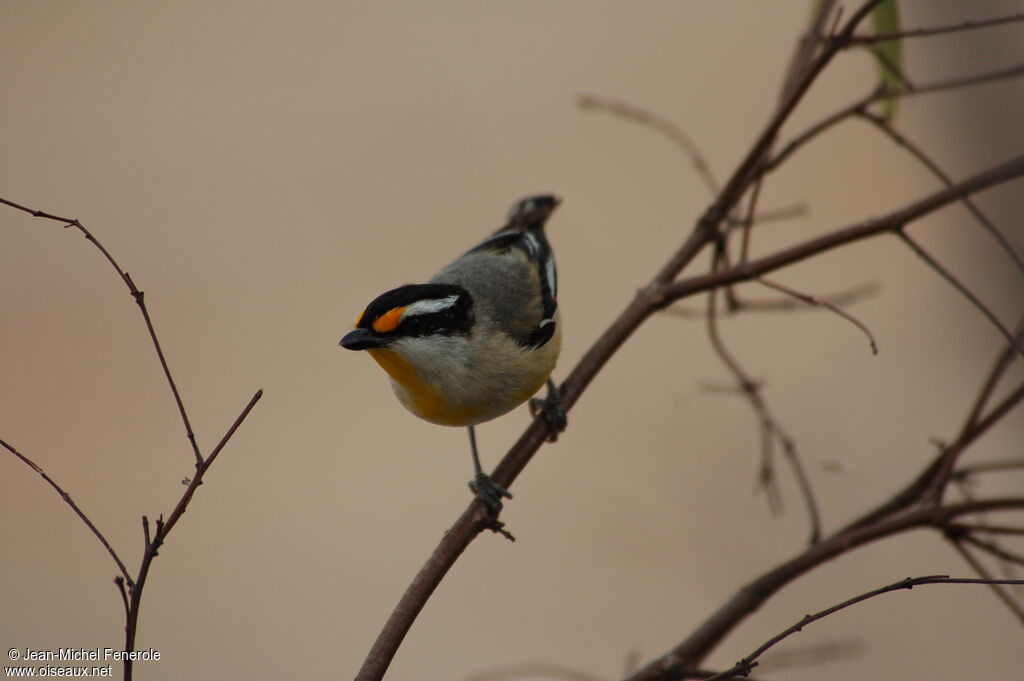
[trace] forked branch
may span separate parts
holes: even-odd
[[[102,544],[117,565],[119,572],[114,581],[120,595],[125,613],[125,651],[134,651],[142,595],[152,562],[168,534],[186,510],[204,475],[262,396],[262,390],[257,391],[208,456],[204,458],[201,454],[181,397],[159,342],[142,292],[109,252],[79,220],[66,218],[43,211],[31,209],[0,197],[0,203],[37,217],[59,222],[78,230],[99,250],[125,283],[143,315],[149,335],[174,398],[194,455],[196,469],[179,501],[166,520],[161,516],[156,520],[155,531],[151,533],[148,517],[143,516],[143,532],[144,546],[142,560],[137,574],[133,577],[111,544],[65,490],[48,475],[45,470],[5,441],[0,440],[0,445],[40,475],[62,498]],[[124,680],[131,681],[133,671],[131,655],[124,659]]]

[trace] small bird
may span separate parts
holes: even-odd
[[[477,451],[474,426],[504,415],[529,399],[547,382],[548,400],[530,400],[531,411],[544,414],[553,441],[565,426],[565,409],[550,377],[559,355],[561,340],[555,260],[544,233],[545,223],[560,201],[550,194],[525,198],[512,206],[504,226],[436,274],[427,284],[408,284],[386,292],[371,301],[339,344],[349,350],[366,350],[388,375],[399,402],[415,415],[434,424],[468,427],[475,477],[468,485],[494,515],[502,508],[501,499],[512,496],[483,472]]]

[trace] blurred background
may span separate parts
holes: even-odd
[[[710,197],[685,156],[651,129],[575,106],[580,92],[614,96],[672,119],[699,143],[719,179],[730,173],[769,116],[810,2],[289,2],[265,0],[155,3],[49,1],[0,3],[1,197],[84,221],[141,287],[204,452],[209,452],[258,387],[266,394],[221,456],[155,561],[143,600],[137,647],[160,650],[161,661],[137,663],[137,679],[351,678],[407,583],[469,500],[470,461],[465,432],[422,423],[400,407],[375,363],[336,344],[368,301],[391,286],[424,280],[499,224],[512,200],[546,190],[565,198],[548,229],[559,263],[565,335],[559,380],[684,238]],[[553,664],[611,679],[673,646],[740,585],[803,548],[809,527],[789,470],[778,467],[784,511],[773,516],[757,486],[760,441],[755,418],[741,398],[706,391],[729,381],[699,320],[664,315],[651,319],[610,362],[570,414],[570,428],[556,444],[543,448],[515,485],[503,518],[519,541],[484,535],[462,557],[417,621],[389,672],[392,679],[486,679],[514,664]],[[1002,341],[980,315],[893,237],[860,243],[777,273],[772,279],[818,296],[874,281],[879,293],[852,308],[879,340],[877,357],[857,329],[828,313],[752,314],[722,321],[722,332],[800,448],[821,503],[826,532],[889,497],[935,454],[930,438],[952,439]],[[171,512],[194,460],[138,310],[112,268],[80,234],[6,208],[0,211],[0,436],[42,466],[74,496],[135,572],[143,550],[141,519]],[[0,452],[0,645],[21,648],[121,647],[123,615],[110,557],[55,493],[25,465]],[[787,679],[913,679],[1012,678],[1019,668],[1020,624],[985,588],[937,586],[879,598],[810,628],[785,644],[789,651],[834,647],[824,664],[786,668]],[[796,156],[765,185],[765,209],[806,203],[808,215],[763,226],[753,246],[758,254],[890,209],[939,187],[924,169],[862,122],[848,122]],[[973,573],[934,533],[918,532],[858,550],[788,586],[722,645],[706,664],[723,668],[806,613],[909,575]],[[1009,82],[904,101],[895,123],[955,177],[965,177],[1024,150],[1022,84]],[[958,206],[912,226],[911,231],[1012,325],[1020,317],[1024,285],[1011,264]],[[1024,62],[1024,30],[1019,25],[906,43],[906,70],[921,83]],[[867,55],[850,52],[823,77],[787,130],[790,134],[872,89],[877,72]],[[921,27],[1021,11],[1020,2],[902,1],[904,26]],[[1020,455],[1024,419],[1020,409],[974,447],[968,462]],[[478,429],[482,457],[491,468],[528,422],[526,408]],[[978,202],[1021,243],[1022,184],[986,192]],[[985,488],[1020,492],[1019,473]],[[774,296],[748,285],[747,297]]]

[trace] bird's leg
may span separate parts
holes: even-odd
[[[549,430],[548,440],[554,442],[558,440],[558,435],[567,428],[567,410],[561,392],[550,378],[547,380],[548,394],[544,399],[532,398],[527,402],[532,416],[536,417],[538,413],[542,414]]]
[[[484,473],[480,463],[476,445],[474,426],[468,426],[470,444],[475,475],[473,480],[468,483],[470,489],[485,505],[492,515],[496,516],[502,509],[502,497],[511,499],[512,495],[503,487],[492,480],[488,475]]]

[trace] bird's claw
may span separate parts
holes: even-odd
[[[558,440],[558,435],[567,428],[567,410],[560,391],[550,381],[547,398],[532,398],[527,402],[532,416],[542,415],[548,428],[549,433],[548,440],[553,443]]]
[[[468,485],[470,489],[484,504],[492,516],[497,516],[503,508],[502,498],[512,499],[512,495],[507,489],[496,483],[487,475],[483,473],[478,473],[473,480],[469,481]]]

